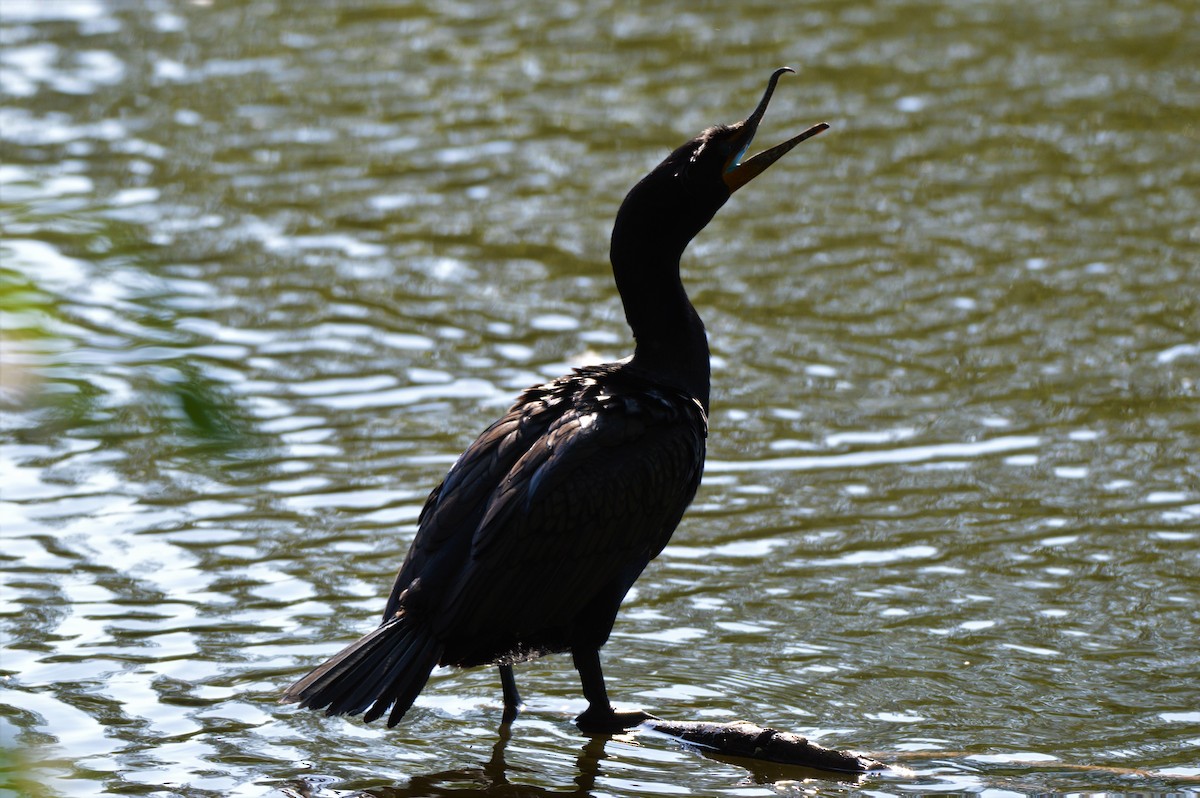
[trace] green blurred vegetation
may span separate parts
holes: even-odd
[[[48,798],[53,794],[38,783],[36,776],[32,775],[33,767],[27,751],[19,748],[13,748],[5,745],[0,747],[0,798]]]
[[[185,356],[150,366],[125,367],[122,375],[139,400],[114,409],[105,402],[105,392],[94,378],[96,366],[73,362],[69,346],[71,337],[59,330],[70,326],[69,305],[38,286],[32,277],[12,268],[0,268],[0,402],[11,408],[42,411],[41,426],[43,432],[61,433],[115,420],[157,434],[175,434],[210,443],[228,445],[248,438],[250,426],[246,414],[242,412],[234,395],[223,384],[207,375],[202,365]]]

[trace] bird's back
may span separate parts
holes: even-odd
[[[418,533],[398,576],[383,620],[402,609],[412,622],[427,625],[443,646],[442,663],[464,666],[520,660],[581,645],[601,645],[607,638],[620,601],[648,562],[662,550],[698,487],[703,466],[707,428],[706,411],[697,398],[653,380],[626,362],[577,369],[573,374],[524,392],[508,412],[479,436],[430,495],[420,517]]]

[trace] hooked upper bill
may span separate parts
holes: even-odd
[[[828,129],[829,125],[823,122],[812,126],[793,138],[757,154],[744,162],[740,160],[749,147],[766,110],[780,76],[785,73],[794,72],[791,68],[783,67],[775,71],[770,78],[765,92],[757,107],[746,120],[740,123],[744,140],[738,150],[728,161],[723,176],[724,182],[732,193],[758,175],[801,142]]]

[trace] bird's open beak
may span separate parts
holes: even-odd
[[[758,175],[801,142],[820,133],[830,127],[825,123],[818,123],[793,138],[754,156],[745,162],[741,161],[751,142],[763,117],[778,80],[783,73],[795,71],[785,67],[776,70],[770,77],[766,90],[759,104],[752,114],[741,123],[740,145],[726,165],[723,176],[724,182],[732,193]]]

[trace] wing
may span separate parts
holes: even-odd
[[[514,464],[493,491],[473,539],[461,574],[447,593],[437,618],[438,631],[461,639],[487,640],[503,633],[516,641],[537,636],[543,630],[566,626],[602,592],[617,591],[612,611],[648,562],[662,550],[698,487],[703,464],[707,424],[703,408],[691,398],[652,390],[616,396],[599,395],[594,403],[575,403]]]
[[[541,439],[561,412],[562,400],[546,390],[533,389],[528,391],[499,419],[489,427],[463,452],[442,481],[429,495],[419,516],[417,533],[399,571],[383,616],[384,623],[398,610],[402,599],[413,609],[424,609],[430,597],[416,595],[447,584],[461,568],[468,555],[472,539],[496,486],[535,442]]]

